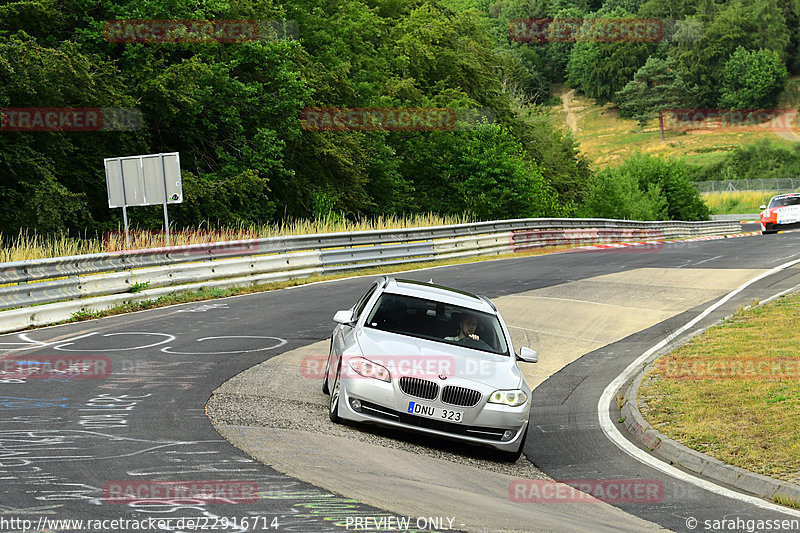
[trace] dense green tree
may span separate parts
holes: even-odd
[[[106,206],[105,183],[102,174],[102,161],[110,147],[121,150],[139,145],[134,137],[125,132],[22,132],[0,131],[0,203],[5,207],[0,212],[0,231],[15,233],[21,228],[48,232],[66,228],[84,228],[92,225],[92,215],[108,215],[107,207],[100,213],[91,213],[95,201],[102,201]],[[77,43],[64,42],[55,48],[40,45],[34,38],[21,31],[9,37],[0,37],[0,108],[112,107],[132,106],[134,100],[126,94],[123,81],[112,63],[84,53]]]
[[[746,51],[743,47],[738,47],[724,66],[723,75],[723,81],[719,105],[723,108],[752,109],[757,108],[773,108],[777,103],[777,97],[783,89],[788,75],[786,68],[776,52],[769,50]]]
[[[684,19],[686,17],[697,14],[698,0],[646,0],[640,7],[637,14],[645,18],[662,18],[672,20]]]
[[[745,9],[749,14],[748,20],[751,37],[748,41],[749,49],[761,49],[774,52],[784,65],[789,59],[790,31],[787,25],[784,0],[751,0],[745,3]]]
[[[598,172],[586,191],[584,204],[579,211],[579,215],[586,216],[647,220],[707,220],[709,216],[708,208],[689,179],[690,168],[680,161],[636,154],[617,167],[611,167]]]
[[[696,168],[692,173],[692,179],[699,181],[719,180],[722,175],[729,179],[772,179],[795,178],[800,175],[800,145],[795,145],[790,148],[776,145],[768,139],[761,139],[755,142],[739,146],[726,154],[724,158],[710,165]]]
[[[395,0],[293,0],[276,5],[269,0],[144,0],[134,3],[115,0],[21,0],[0,5],[0,105],[7,107],[81,106],[138,108],[144,117],[141,129],[130,132],[64,133],[3,133],[0,137],[0,197],[7,209],[0,216],[0,231],[13,232],[22,227],[43,231],[115,228],[120,214],[107,208],[102,158],[178,150],[184,171],[185,203],[171,209],[171,219],[178,225],[267,221],[336,211],[352,216],[444,209],[453,189],[435,187],[434,167],[476,190],[489,186],[484,207],[461,200],[454,204],[489,218],[528,209],[569,204],[574,184],[582,184],[589,173],[574,144],[536,110],[526,119],[519,115],[548,96],[551,72],[544,51],[508,41],[507,22],[491,21],[489,1]],[[497,131],[491,135],[474,129],[457,132],[304,132],[298,119],[305,107],[447,107],[476,110],[491,119]],[[292,40],[263,39],[242,43],[117,43],[106,40],[103,22],[114,19],[205,19],[295,20],[300,31]],[[495,8],[509,17],[547,12],[550,2],[518,2]],[[157,229],[161,222],[157,208],[141,208],[130,213],[133,223]],[[480,142],[498,142],[497,151],[479,151]],[[437,149],[452,154],[444,165],[427,164],[442,159]]]
[[[789,42],[787,50],[788,57],[787,66],[788,70],[792,73],[800,72],[800,32],[796,30],[800,27],[800,0],[785,0],[779,4],[782,7],[787,29],[789,32]]]
[[[689,167],[684,162],[671,158],[664,158],[645,155],[638,153],[625,160],[624,164],[613,169],[618,175],[629,174],[636,176],[639,180],[642,190],[647,191],[653,186],[657,186],[666,201],[666,214],[669,220],[706,220],[710,217],[707,207],[689,178],[691,172]]]
[[[690,88],[686,86],[676,61],[672,59],[662,59],[650,56],[644,66],[636,72],[633,80],[614,96],[620,108],[620,116],[624,118],[636,118],[642,128],[653,118],[657,117],[659,121],[660,140],[664,141],[663,110],[683,107],[688,107],[697,91],[696,87]]]
[[[702,13],[698,18],[703,24],[703,31],[698,40],[677,41],[669,54],[678,60],[686,72],[686,81],[691,85],[697,85],[699,90],[698,97],[699,105],[710,107],[717,105],[720,97],[720,81],[723,77],[724,66],[737,47],[741,46],[748,50],[757,50],[762,49],[774,51],[783,61],[789,58],[790,33],[778,0],[736,0],[725,4],[711,4],[713,13]]]
[[[600,104],[611,102],[617,92],[621,90],[631,80],[638,69],[643,66],[654,48],[652,43],[631,40],[627,41],[601,42],[582,40],[573,45],[567,70],[567,82]],[[631,14],[621,9],[617,9],[611,12],[603,13],[601,18],[631,18]]]
[[[627,172],[619,172],[613,169],[604,169],[596,174],[590,182],[584,195],[584,202],[577,214],[583,217],[634,220],[664,220],[666,216],[666,202],[658,185],[651,185],[644,190],[637,175]]]
[[[545,180],[538,165],[526,157],[522,145],[516,141],[507,129],[498,125],[488,125],[472,131],[459,132],[455,135],[438,132],[429,133],[427,139],[415,138],[409,144],[419,148],[422,156],[412,162],[412,169],[417,178],[416,182],[420,193],[416,198],[422,211],[438,211],[450,214],[471,213],[478,218],[555,216],[565,213],[565,208],[559,205],[557,194]],[[428,151],[423,145],[435,147]]]

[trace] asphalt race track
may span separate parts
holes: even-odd
[[[335,311],[349,307],[368,285],[368,279],[359,278],[179,306],[0,336],[0,348],[19,365],[29,356],[35,361],[72,356],[90,357],[109,366],[92,379],[6,374],[0,383],[0,531],[106,531],[124,529],[107,523],[68,528],[47,520],[145,520],[144,530],[205,531],[343,531],[345,518],[389,516],[393,510],[370,507],[285,476],[256,461],[221,438],[207,419],[204,407],[212,392],[231,377],[271,357],[327,338]],[[601,392],[635,358],[709,306],[710,301],[591,352],[554,374],[534,390],[531,426],[524,454],[540,469],[557,480],[608,479],[660,480],[664,488],[663,499],[645,504],[616,504],[625,511],[674,531],[706,531],[702,521],[727,518],[775,520],[797,518],[797,511],[772,511],[707,492],[690,483],[667,476],[630,458],[606,438],[598,425],[597,404]],[[508,259],[408,273],[404,277],[440,283],[498,298],[546,287],[555,291],[571,282],[638,269],[768,269],[800,257],[800,232],[673,244],[647,251],[628,249]],[[757,299],[763,299],[800,284],[800,269],[794,267],[752,285],[702,322],[706,325]],[[131,500],[126,488],[141,487],[153,491],[154,481],[211,482],[217,492],[212,503],[164,489],[147,494],[152,501]],[[592,512],[587,510],[585,531],[592,531]],[[686,526],[691,516],[700,522],[694,529]]]

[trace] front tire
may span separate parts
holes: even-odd
[[[330,393],[328,378],[330,370],[330,359],[331,355],[330,353],[327,359],[324,376],[322,386],[322,392],[327,395],[331,394]]]
[[[337,370],[336,376],[333,388],[331,390],[329,409],[329,419],[334,423],[341,423],[342,421],[338,414],[340,394],[340,384],[339,367]]]

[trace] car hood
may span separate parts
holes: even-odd
[[[521,371],[516,363],[516,358],[398,334],[365,328],[358,333],[357,340],[363,356],[387,367],[395,375],[407,375],[436,380],[441,373],[448,378],[456,378],[452,384],[460,382],[480,388],[509,389],[520,388],[524,382]]]

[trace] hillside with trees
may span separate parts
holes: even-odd
[[[119,227],[121,212],[107,208],[103,158],[162,152],[181,152],[184,202],[169,209],[175,227],[271,222],[336,212],[348,217],[436,212],[443,215],[468,213],[477,218],[590,215],[609,212],[598,199],[614,176],[592,171],[571,134],[554,125],[547,111],[552,84],[565,83],[600,103],[610,103],[643,123],[657,116],[660,106],[749,108],[773,105],[787,75],[800,69],[800,0],[733,0],[647,0],[570,1],[566,0],[142,0],[18,0],[0,4],[0,108],[134,108],[142,111],[142,127],[131,131],[61,132],[0,132],[0,232],[101,232]],[[490,120],[475,120],[452,131],[368,131],[322,132],[304,130],[299,119],[304,109],[314,107],[363,108],[447,108],[479,111]],[[103,34],[107,20],[234,20],[289,21],[296,31],[247,42],[119,43]],[[698,220],[707,216],[687,178],[693,172],[674,160],[637,156],[619,174],[620,199],[642,201],[641,213]],[[656,18],[671,21],[668,34],[659,42],[520,42],[509,37],[509,24],[516,19],[628,18]],[[141,228],[161,228],[160,207],[137,208],[131,220]]]

